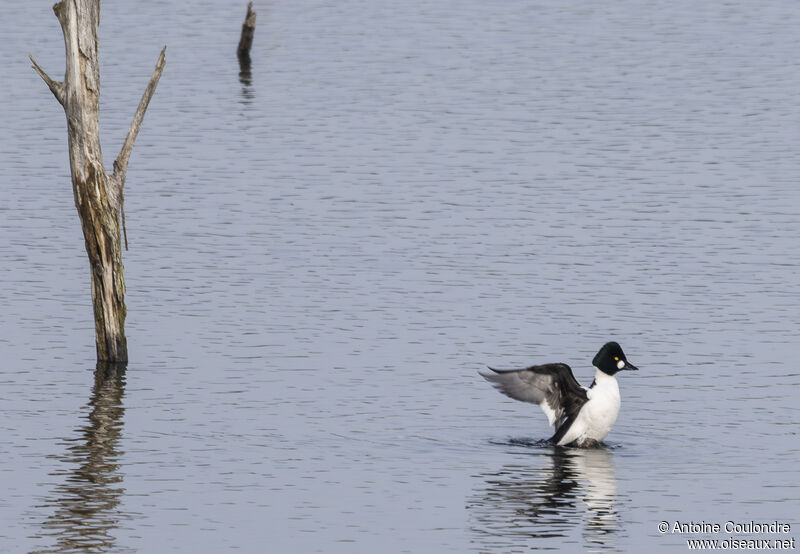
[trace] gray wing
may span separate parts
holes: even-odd
[[[547,416],[550,424],[557,427],[566,419],[576,414],[588,399],[586,391],[575,379],[569,366],[561,363],[534,366],[519,370],[498,370],[490,368],[494,373],[480,373],[483,377],[504,394],[514,399],[539,405]]]

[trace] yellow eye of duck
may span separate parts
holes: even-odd
[[[619,357],[615,357],[615,359],[614,357],[615,361],[619,361]]]

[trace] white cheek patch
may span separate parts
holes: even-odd
[[[617,368],[620,370],[622,370],[625,365],[625,362],[622,360],[621,360],[617,362]]]

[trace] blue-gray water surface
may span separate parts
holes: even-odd
[[[234,54],[246,3],[152,1],[103,4],[100,32],[102,135],[106,166],[114,159],[161,47],[167,44],[167,65],[131,157],[125,197],[130,250],[125,253],[130,361],[126,371],[95,372],[88,265],[70,186],[64,112],[30,66],[29,53],[55,78],[63,73],[63,40],[49,1],[10,3],[0,19],[3,119],[0,128],[0,552],[364,552],[687,551],[687,538],[789,539],[800,536],[799,478],[800,214],[800,6],[793,0],[709,2],[622,0],[616,2],[375,0],[259,2],[251,74],[241,74]],[[505,368],[561,360],[588,386],[594,352],[614,338],[641,371],[620,376],[622,411],[603,449],[557,451],[536,442],[552,433],[539,409],[499,395],[476,374],[488,364]],[[659,522],[786,522],[791,531],[660,533]]]

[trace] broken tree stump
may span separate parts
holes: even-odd
[[[246,16],[242,26],[241,36],[237,50],[237,54],[240,62],[245,63],[250,61],[250,51],[252,46],[256,22],[256,12],[252,11],[253,2],[249,2],[247,8]]]
[[[128,161],[145,112],[164,68],[166,47],[162,50],[149,83],[142,97],[120,152],[113,164],[113,173],[107,174],[104,168],[99,135],[99,70],[97,32],[100,8],[100,0],[62,0],[52,7],[61,25],[65,43],[66,69],[64,81],[60,82],[52,80],[31,56],[33,66],[62,106],[66,114],[71,177],[75,204],[80,218],[91,269],[92,299],[94,311],[97,359],[106,362],[127,362],[128,356],[124,325],[126,316],[124,271],[121,242],[120,217],[124,217],[124,187]]]

